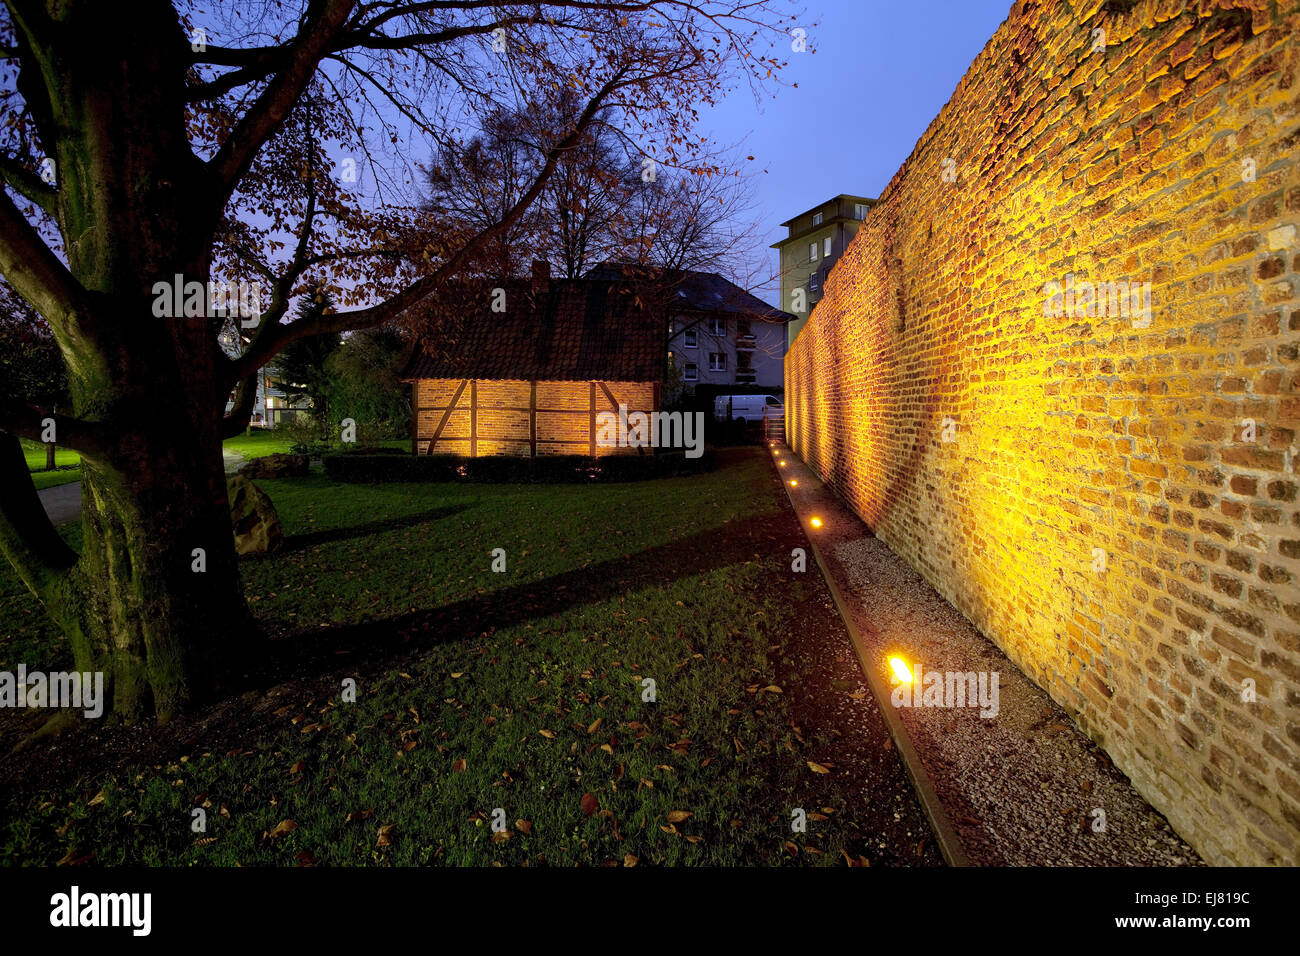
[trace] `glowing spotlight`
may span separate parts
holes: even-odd
[[[822,520],[818,517],[812,517],[810,523],[814,528],[820,528],[822,525]]]
[[[797,480],[790,480],[790,484],[793,488],[793,486],[797,486],[798,483]]]
[[[913,679],[911,672],[904,661],[898,657],[890,657],[889,663],[895,675],[901,683],[911,683]]]
[[[782,467],[786,466],[786,462],[783,461],[779,461],[779,465]]]

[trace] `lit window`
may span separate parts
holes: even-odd
[[[688,381],[696,381],[698,377],[698,367],[696,363],[685,363],[683,371],[683,380]]]
[[[858,220],[864,220],[869,207],[865,204],[859,203],[855,205],[854,218]]]
[[[726,371],[726,353],[710,353],[709,358],[709,367],[711,371]]]
[[[823,254],[824,257],[828,257],[831,255],[832,247],[832,237],[827,237],[824,239]]]
[[[698,345],[698,330],[693,328],[686,330],[683,334],[683,345],[687,348],[696,348]]]
[[[812,225],[817,226],[821,225],[823,221],[823,214],[820,212],[813,214],[812,221]]]
[[[818,257],[818,242],[811,242],[809,249],[809,261],[816,261]]]

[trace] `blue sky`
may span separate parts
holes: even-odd
[[[761,218],[766,245],[785,235],[779,223],[839,193],[877,196],[912,150],[922,133],[952,94],[965,71],[1010,11],[1012,0],[932,0],[924,5],[904,0],[810,0],[807,21],[820,21],[807,32],[815,53],[791,53],[784,77],[799,88],[783,88],[757,105],[748,90],[737,91],[712,110],[702,111],[701,129],[725,145],[743,141],[741,156],[754,154],[756,214]]]

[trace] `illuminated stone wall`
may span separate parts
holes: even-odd
[[[1292,0],[1060,2],[1018,2],[891,182],[831,276],[826,292],[786,359],[787,432],[794,449],[900,554],[1061,704],[1209,862],[1300,863],[1300,513],[1296,431],[1300,424],[1300,85],[1300,6]],[[1084,281],[1112,285],[1089,307]]]

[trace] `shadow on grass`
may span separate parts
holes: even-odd
[[[254,561],[271,559],[290,553],[306,550],[324,544],[356,538],[378,533],[409,528],[444,519],[466,510],[467,504],[438,508],[412,515],[342,527],[286,536],[280,549],[269,555],[246,555],[242,560]]]
[[[313,676],[340,668],[344,656],[350,669],[364,662],[376,662],[543,618],[580,606],[598,603],[623,594],[758,559],[789,548],[793,540],[787,516],[777,509],[769,514],[733,522],[616,559],[562,573],[534,582],[498,589],[434,609],[350,625],[300,631],[268,643],[255,674],[247,675],[238,690],[260,689],[290,678]]]

